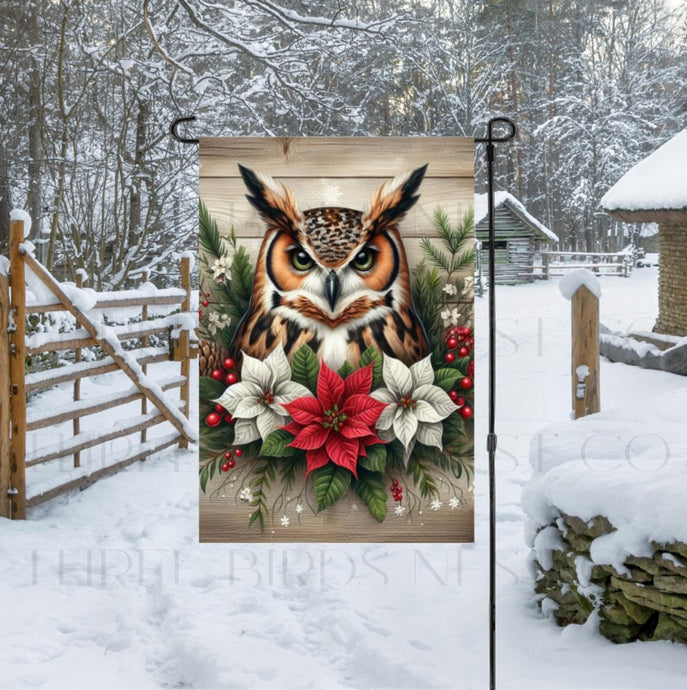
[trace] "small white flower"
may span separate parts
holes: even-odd
[[[218,259],[215,260],[211,268],[213,274],[213,278],[216,280],[221,277],[225,277],[228,266],[226,258],[222,256]]]
[[[404,513],[406,509],[401,505],[399,504],[395,509],[394,511],[397,516],[403,516]]]
[[[282,526],[284,527],[288,527],[290,523],[290,520],[288,516],[284,515],[283,515],[280,521]]]
[[[455,308],[448,308],[442,311],[440,315],[443,320],[444,326],[457,326],[461,315],[458,311],[458,309],[454,307]]]
[[[386,442],[396,438],[404,445],[406,463],[416,441],[428,446],[442,448],[443,420],[456,410],[455,405],[445,391],[437,386],[433,385],[434,375],[429,356],[408,367],[400,361],[384,355],[382,374],[386,388],[380,388],[370,395],[379,401],[388,403],[377,421],[378,436]]]
[[[457,295],[458,291],[457,287],[454,284],[448,283],[441,289],[449,296],[453,296]]]
[[[460,502],[458,498],[454,496],[449,501],[449,505],[451,509],[456,509],[460,504]]]
[[[304,509],[302,504],[300,503],[298,503],[295,508],[296,512],[296,513],[300,514],[302,513]]]
[[[435,511],[441,510],[440,509],[442,505],[442,502],[437,499],[435,499],[430,503],[430,508]]]
[[[244,354],[241,374],[242,380],[228,387],[220,398],[213,401],[223,406],[236,420],[234,445],[244,445],[261,438],[263,441],[278,427],[286,424],[289,417],[283,405],[297,398],[311,395],[310,391],[304,386],[291,380],[291,369],[281,344],[263,361]]]
[[[239,494],[239,498],[243,501],[247,501],[248,502],[252,501],[253,497],[252,493],[250,488],[246,487],[241,490]]]
[[[225,328],[230,325],[231,319],[229,315],[220,313],[216,311],[210,311],[208,317],[208,329],[213,336],[216,335],[217,331]]]

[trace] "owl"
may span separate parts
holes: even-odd
[[[256,208],[267,227],[257,260],[254,283],[249,308],[237,330],[232,355],[240,362],[241,352],[262,359],[281,343],[288,358],[303,344],[308,344],[321,360],[336,371],[345,361],[358,367],[361,354],[372,344],[381,353],[412,363],[430,354],[425,331],[413,308],[408,263],[398,224],[419,198],[417,192],[425,174],[427,165],[389,180],[375,191],[365,211],[336,207],[322,207],[300,211],[291,190],[280,182],[239,165],[239,169],[248,191],[247,199]]]

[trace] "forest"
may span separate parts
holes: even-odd
[[[631,165],[685,126],[687,111],[687,16],[683,5],[660,0],[339,0],[240,0],[218,3],[213,0],[5,0],[0,7],[0,254],[6,251],[10,208],[25,208],[33,218],[32,240],[42,261],[61,279],[73,279],[77,269],[85,268],[95,289],[118,289],[140,282],[144,268],[164,281],[180,251],[197,246],[197,148],[173,141],[168,126],[179,115],[197,115],[190,135],[341,136],[416,135],[482,137],[489,117],[507,114],[519,127],[518,143],[500,156],[498,187],[514,194],[561,238],[560,250],[615,251],[629,243],[628,230],[599,209],[599,198]],[[478,155],[477,188],[484,188],[482,157]]]

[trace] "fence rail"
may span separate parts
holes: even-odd
[[[87,312],[72,299],[72,289],[59,283],[24,246],[24,226],[22,221],[11,221],[9,278],[0,271],[0,370],[9,372],[9,378],[0,385],[0,515],[16,519],[26,518],[26,509],[76,488],[82,488],[154,453],[176,444],[183,448],[196,438],[188,422],[190,399],[190,361],[197,353],[191,308],[190,257],[181,259],[181,287],[158,290],[152,288],[106,293],[91,293]],[[65,333],[38,333],[26,338],[26,316],[66,311],[75,319],[77,330]],[[131,381],[130,387],[99,396],[82,399],[81,383],[86,379],[115,371],[123,372]],[[115,441],[139,434],[139,442],[100,467],[83,467],[82,452]],[[71,397],[53,408],[27,407],[26,395],[67,383],[72,383]],[[111,424],[111,417],[95,431],[81,430],[81,419],[140,401],[140,412]],[[26,357],[73,351],[73,363],[26,374],[25,367]],[[122,325],[105,325],[98,310],[138,310],[139,321]],[[49,479],[27,486],[26,469],[47,466],[59,459],[63,471]],[[148,377],[147,365],[178,360],[181,372],[153,380]],[[27,433],[55,428],[55,440],[27,451]],[[46,298],[42,288],[40,300],[26,302],[26,277],[52,292],[52,299]],[[166,422],[174,427],[173,433],[147,440],[148,429]],[[178,313],[154,316],[150,307],[178,308]],[[84,361],[84,348],[99,348],[94,361]],[[168,346],[150,346],[150,339],[155,336],[168,341]],[[66,438],[58,426],[71,421],[71,434]],[[83,275],[78,274],[75,288],[82,289]],[[179,389],[179,399],[171,399],[167,393]],[[69,459],[70,469],[64,470],[65,459]]]
[[[582,268],[598,273],[609,271],[618,276],[628,277],[632,267],[632,260],[628,255],[622,252],[614,253],[547,251],[541,253],[542,259],[542,264],[528,267],[535,271],[540,271],[539,278],[548,279],[552,275],[563,275],[568,271]]]

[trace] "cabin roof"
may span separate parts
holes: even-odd
[[[508,192],[504,191],[497,191],[495,194],[495,210],[502,208],[508,209],[514,217],[522,223],[525,227],[530,229],[535,235],[548,242],[553,243],[559,243],[559,237],[528,212],[524,205],[518,199]],[[474,219],[475,227],[481,224],[480,230],[487,226],[488,218],[488,201],[487,194],[475,195],[474,214]]]

